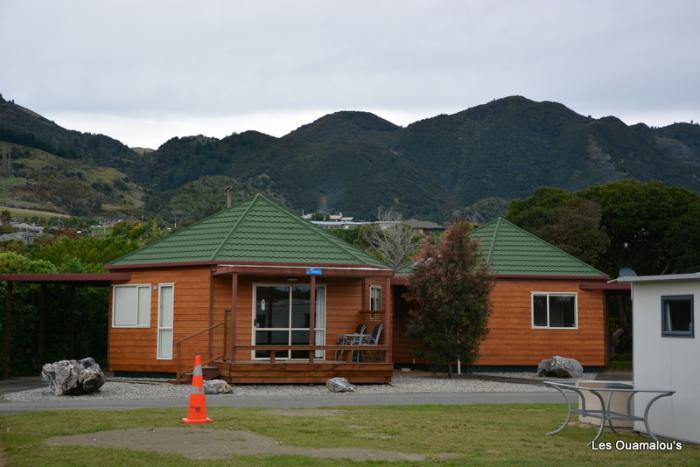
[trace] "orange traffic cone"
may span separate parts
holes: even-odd
[[[188,414],[186,418],[182,418],[182,422],[186,424],[205,424],[214,422],[211,418],[207,417],[205,396],[203,388],[203,379],[201,363],[201,357],[197,354],[194,361],[194,367],[192,379],[192,392],[189,397]]]

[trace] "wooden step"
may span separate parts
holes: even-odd
[[[206,365],[202,367],[203,380],[219,379],[221,375],[221,371],[219,365]],[[187,384],[191,383],[193,373],[190,371],[183,374],[182,381]]]
[[[389,383],[393,374],[393,363],[363,363],[319,362],[310,363],[298,362],[279,362],[271,363],[266,361],[256,362],[247,361],[245,362],[218,362],[222,379],[234,384],[275,384],[324,383],[329,379],[335,377],[345,377],[352,383],[363,383],[382,384]]]

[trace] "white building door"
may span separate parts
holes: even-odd
[[[174,285],[170,284],[160,284],[159,289],[158,328],[157,331],[157,359],[170,360],[173,358],[173,326],[174,304]]]

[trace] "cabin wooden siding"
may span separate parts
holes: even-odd
[[[174,284],[174,305],[173,338],[174,342],[210,327],[209,308],[210,293],[213,297],[212,324],[223,323],[226,310],[231,310],[231,276],[214,276],[213,282],[210,269],[206,267],[170,268],[131,271],[131,280],[114,285],[150,285],[151,291],[150,327],[145,328],[113,328],[112,323],[112,289],[110,289],[108,343],[108,366],[111,371],[138,372],[176,372],[175,347],[172,360],[157,360],[158,297],[158,284]],[[366,319],[370,331],[381,319],[383,315],[375,315],[373,320],[360,312],[369,305],[369,285],[385,285],[381,279],[367,279],[363,297],[363,279],[329,278],[319,278],[317,284],[326,286],[327,293],[326,314],[326,344],[334,345],[337,334],[354,332],[357,323]],[[236,345],[248,346],[253,344],[252,324],[253,320],[253,284],[290,284],[287,278],[239,276],[236,321]],[[186,367],[197,353],[205,358],[209,356],[209,333],[204,333],[182,344],[182,364]],[[212,332],[212,358],[224,356],[224,327],[220,326]],[[251,359],[251,351],[237,350],[236,357],[238,361]],[[306,282],[298,281],[291,284],[301,284]],[[230,344],[230,335],[225,338]]]
[[[109,305],[108,366],[111,371],[143,372],[175,372],[175,360],[157,360],[157,343],[159,284],[174,284],[174,305],[173,342],[208,327],[209,313],[209,301],[210,269],[205,267],[196,268],[167,268],[147,270],[133,270],[129,281],[114,285],[145,284],[151,285],[151,301],[150,324],[149,328],[114,328],[112,324],[113,302],[111,288]],[[193,360],[195,353],[206,354],[208,343],[206,334],[188,343],[183,350],[183,362],[189,362]],[[172,355],[175,357],[175,347]]]
[[[476,365],[491,366],[533,366],[543,359],[558,355],[575,358],[587,366],[602,366],[607,365],[605,299],[603,290],[581,290],[577,280],[497,280],[491,295],[492,312],[489,321],[489,333],[482,344]],[[573,292],[577,294],[577,329],[532,329],[531,292]],[[398,363],[425,363],[415,360],[412,352],[413,344],[406,338],[405,329],[408,319],[408,304],[397,299],[394,317],[394,361]],[[397,295],[401,291],[404,287],[397,287]]]

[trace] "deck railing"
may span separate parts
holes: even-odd
[[[226,359],[228,347],[228,325],[230,310],[225,310],[223,321],[203,329],[178,340],[174,342],[175,352],[176,374],[176,381],[180,383],[183,375],[193,370],[191,362],[183,362],[184,356],[191,357],[196,354],[202,354],[206,355],[202,362],[204,366],[218,360]]]
[[[317,351],[332,351],[345,353],[362,352],[367,353],[386,352],[389,346],[383,345],[366,344],[358,345],[341,345],[338,344],[334,345],[256,345],[236,346],[236,350],[263,352],[269,352],[268,358],[257,358],[254,360],[263,362],[267,359],[271,364],[277,361],[277,352],[302,351],[314,352]],[[328,359],[318,359],[322,361],[328,361]],[[310,364],[314,361],[310,359]],[[235,363],[233,360],[229,363]],[[350,363],[358,363],[356,362],[347,362]]]

